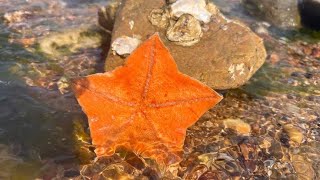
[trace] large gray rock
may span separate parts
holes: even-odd
[[[219,11],[217,11],[213,5],[207,7],[212,13],[211,21],[207,24],[201,23],[203,33],[199,42],[195,44],[191,43],[183,44],[187,46],[180,45],[176,42],[169,41],[167,38],[167,29],[166,25],[158,27],[151,24],[149,17],[151,12],[155,9],[159,9],[167,5],[165,0],[123,0],[118,10],[115,23],[112,34],[112,43],[116,39],[123,36],[138,37],[143,41],[156,32],[159,32],[161,39],[169,49],[177,64],[180,71],[203,82],[215,89],[225,89],[236,88],[242,85],[249,80],[254,73],[261,67],[265,60],[266,54],[262,39],[255,34],[247,27],[241,23],[228,20],[221,15]],[[125,58],[118,56],[110,50],[106,61],[105,70],[109,71],[124,64]],[[170,20],[170,24],[174,20]],[[159,18],[164,23],[163,19]]]
[[[272,24],[281,28],[289,29],[294,28],[298,28],[301,26],[300,21],[300,16],[298,6],[298,1],[300,0],[243,0],[243,3],[250,13],[259,16],[263,19],[267,21],[272,23]]]

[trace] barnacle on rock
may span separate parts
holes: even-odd
[[[169,24],[170,19],[170,15],[168,9],[153,9],[148,17],[150,22],[151,22],[151,24],[160,28],[167,28]]]
[[[202,35],[202,31],[201,26],[199,21],[191,15],[189,14],[183,14],[178,20],[178,21],[169,27],[166,34],[168,39],[171,41],[175,42],[177,44],[184,46],[191,46],[199,42]]]

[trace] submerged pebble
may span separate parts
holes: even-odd
[[[243,135],[247,135],[250,134],[251,130],[251,128],[249,124],[239,119],[227,119],[223,121],[224,128],[227,129],[231,129],[235,131],[239,134]]]
[[[302,132],[299,128],[294,126],[291,124],[286,124],[288,125],[284,125],[284,129],[285,131],[288,135],[291,141],[295,142],[296,143],[301,144],[304,138],[304,136]]]

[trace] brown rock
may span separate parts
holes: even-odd
[[[168,48],[175,59],[180,71],[205,83],[215,89],[225,89],[236,88],[242,85],[251,78],[251,77],[261,66],[264,62],[266,55],[262,40],[247,27],[237,22],[230,21],[224,18],[220,13],[214,12],[210,22],[203,27],[205,31],[202,36],[200,42],[190,47],[185,47],[170,41],[166,38],[166,29],[157,27],[152,25],[148,18],[152,10],[163,8],[166,4],[166,0],[123,0],[119,8],[112,35],[112,42],[117,38],[121,36],[127,36],[132,37],[133,35],[140,36],[142,41],[146,40],[149,36],[158,31],[163,41]],[[125,59],[113,54],[110,51],[106,63],[105,70],[109,71],[124,64]],[[209,5],[207,10],[214,9],[212,5]]]

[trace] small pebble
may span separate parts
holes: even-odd
[[[304,75],[307,79],[311,79],[313,76],[313,74],[311,73],[307,73]]]
[[[304,138],[304,136],[300,129],[299,128],[294,126],[291,124],[286,124],[288,125],[284,125],[284,127],[283,127],[285,131],[288,135],[291,141],[295,142],[296,143],[301,144]]]
[[[239,119],[227,119],[223,121],[224,127],[226,129],[228,128],[233,130],[237,132],[239,134],[243,135],[247,135],[251,133],[251,126],[247,123]]]

